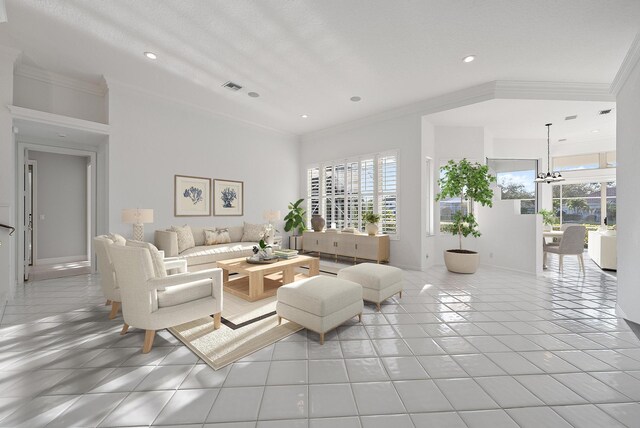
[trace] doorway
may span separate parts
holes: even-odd
[[[22,238],[23,270],[21,278],[25,281],[41,280],[90,273],[92,269],[92,257],[91,238],[94,234],[95,226],[95,171],[96,153],[83,150],[39,145],[19,142],[20,151],[24,172],[21,186],[24,190],[24,197],[22,201]]]

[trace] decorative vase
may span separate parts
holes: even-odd
[[[375,223],[367,223],[365,226],[365,230],[369,236],[374,236],[378,234],[379,228],[377,224]]]
[[[325,219],[319,214],[313,214],[312,217],[311,221],[311,225],[314,231],[317,232],[321,232],[323,229],[326,223]]]

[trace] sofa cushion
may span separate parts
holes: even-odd
[[[243,226],[232,226],[227,228],[229,232],[230,238],[230,242],[241,242],[242,240],[243,233],[244,229]]]
[[[204,229],[205,241],[205,245],[214,245],[221,244],[230,243],[231,241],[229,234],[228,229]]]
[[[241,241],[244,242],[258,242],[264,239],[266,235],[267,231],[267,224],[253,224],[244,222],[244,228],[243,235]]]
[[[181,253],[187,249],[195,247],[195,242],[193,234],[191,229],[189,225],[185,225],[183,226],[172,226],[171,229],[172,231],[176,232],[177,236],[178,248],[178,252]]]
[[[191,248],[180,254],[180,256],[187,260],[188,266],[191,266],[215,262],[219,260],[223,260],[235,258],[251,256],[253,253],[252,248],[258,243],[254,242],[232,242],[227,244],[222,244],[207,246],[202,246]]]
[[[212,296],[212,289],[211,280],[206,279],[189,283],[167,287],[163,290],[158,290],[158,308],[169,307]]]
[[[163,258],[157,248],[153,244],[145,242],[132,240],[127,240],[126,245],[131,247],[144,248],[149,250],[155,275],[158,278],[162,278],[167,277],[166,271]]]
[[[356,302],[362,301],[362,287],[354,282],[327,276],[315,276],[310,278],[305,279],[286,284],[278,288],[277,293],[277,301],[320,317],[329,315],[338,311]]]
[[[192,233],[194,238],[195,246],[200,246],[205,245],[205,232],[204,234],[205,229],[204,227],[192,226],[191,227]]]

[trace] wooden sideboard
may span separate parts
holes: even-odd
[[[390,240],[388,235],[378,235],[372,236],[359,234],[335,232],[324,232],[304,231],[303,235],[302,246],[304,252],[312,252],[323,253],[335,256],[351,257],[355,260],[360,259],[372,260],[380,263],[389,261],[390,249]]]

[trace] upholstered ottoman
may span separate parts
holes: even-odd
[[[278,288],[276,309],[279,324],[283,318],[296,323],[320,334],[320,343],[323,344],[325,333],[357,315],[360,322],[363,309],[362,287],[358,284],[347,280],[324,276],[315,276],[284,285]]]
[[[398,293],[402,297],[403,284],[402,279],[402,270],[398,268],[386,265],[367,263],[363,263],[342,269],[338,273],[337,278],[352,281],[359,284],[363,287],[363,300],[375,303],[379,312],[381,308],[381,302]]]

